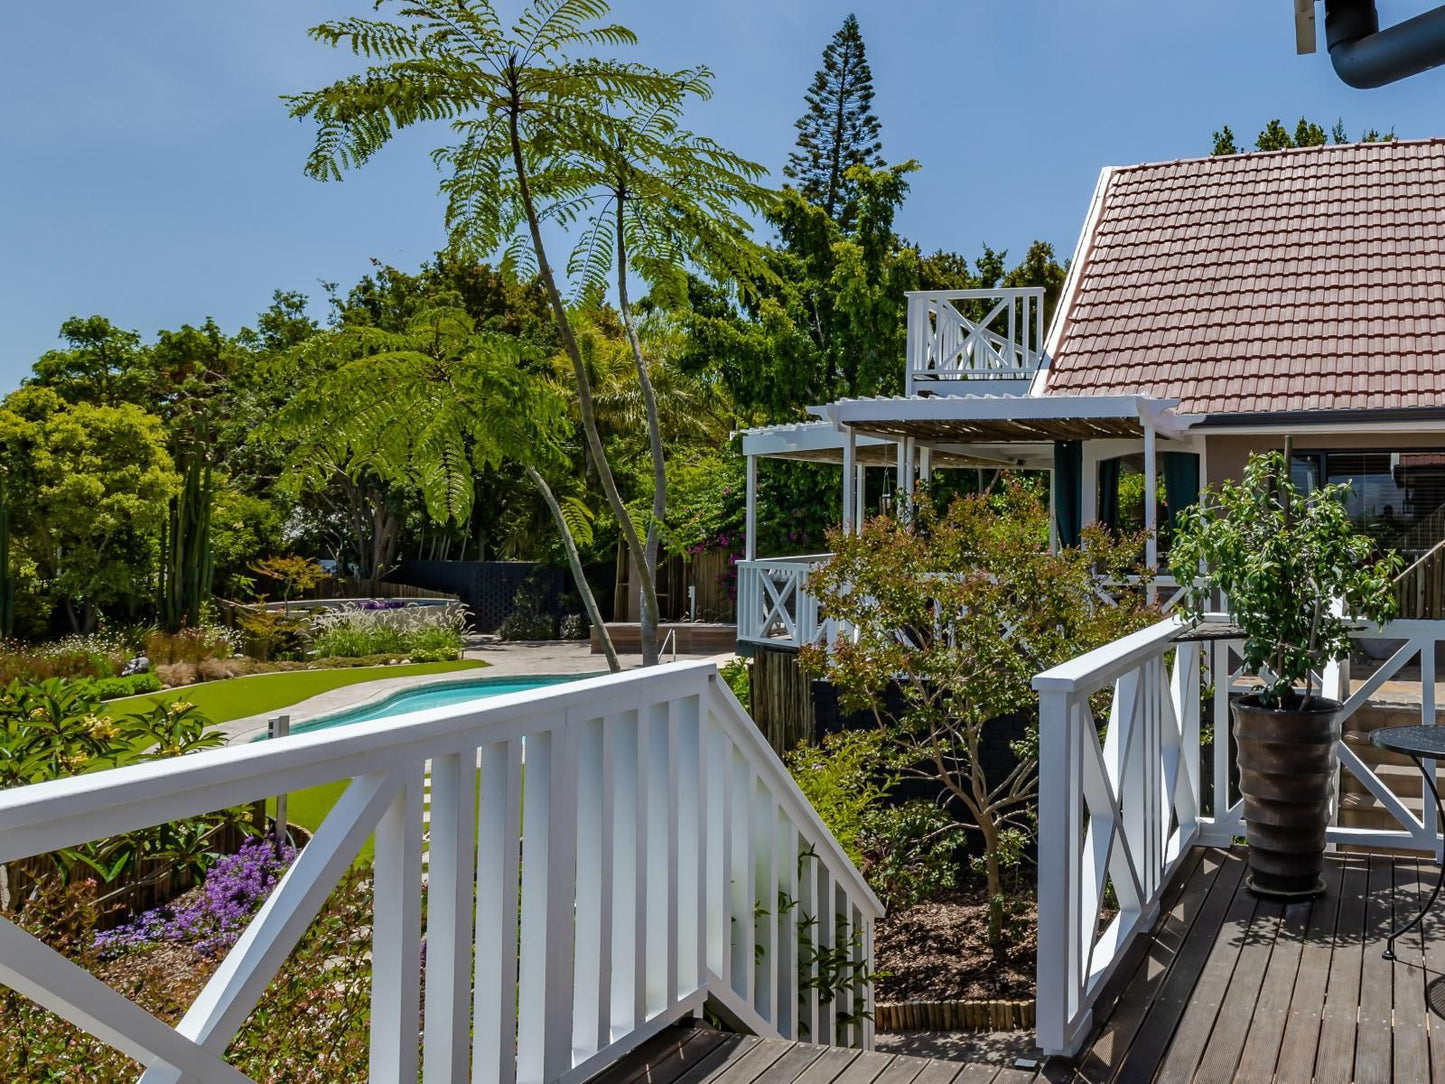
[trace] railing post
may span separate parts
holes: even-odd
[[[469,1079],[469,1054],[471,1023],[474,865],[477,816],[475,800],[477,773],[475,750],[448,755],[433,760],[428,874],[427,933],[427,964],[424,1071],[426,1084],[462,1084]]]
[[[907,300],[905,395],[912,396],[915,392],[915,374],[927,369],[928,341],[928,298],[920,294],[911,294]]]
[[[422,764],[407,769],[409,777],[379,822],[375,834],[373,898],[370,1079],[376,1081],[415,1081],[418,1076],[418,1031],[420,1022],[421,848]]]
[[[482,748],[477,870],[476,967],[474,1045],[474,1079],[509,1084],[516,1079],[517,1003],[515,992],[518,958],[519,877],[522,792],[522,751],[520,739],[486,745]]]
[[[1036,1021],[1038,1043],[1047,1054],[1072,1054],[1076,1032],[1087,1029],[1070,1026],[1082,983],[1080,894],[1080,770],[1077,735],[1073,734],[1071,697],[1067,692],[1047,690],[1040,693],[1039,803],[1037,920]]]

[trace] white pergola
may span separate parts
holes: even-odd
[[[823,420],[745,430],[742,443],[747,462],[747,530],[745,560],[755,560],[756,492],[756,459],[762,457],[840,464],[843,469],[843,530],[854,531],[861,525],[866,467],[893,467],[902,499],[910,497],[917,479],[927,480],[933,470],[941,467],[1053,469],[1056,441],[1079,441],[1082,449],[1081,523],[1096,519],[1098,463],[1142,449],[1147,492],[1157,487],[1159,446],[1200,453],[1203,447],[1186,433],[1197,417],[1175,414],[1178,401],[1147,396],[1033,395],[924,395],[846,399],[812,411]],[[1151,567],[1157,563],[1155,502],[1145,501],[1145,528],[1150,533],[1146,558]]]

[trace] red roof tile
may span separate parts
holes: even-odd
[[[1445,406],[1445,139],[1335,146],[1141,165],[1111,170],[1046,379],[1047,393],[1151,395],[1179,399],[1181,413],[1221,413]]]

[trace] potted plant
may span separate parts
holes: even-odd
[[[1207,609],[1215,591],[1221,592],[1230,620],[1242,631],[1244,671],[1259,678],[1258,690],[1231,701],[1248,848],[1249,886],[1257,895],[1289,899],[1308,898],[1322,891],[1321,871],[1335,775],[1341,704],[1322,695],[1314,676],[1328,663],[1349,657],[1351,621],[1385,622],[1395,615],[1392,581],[1401,564],[1396,554],[1376,559],[1371,539],[1355,531],[1344,506],[1349,484],[1328,485],[1303,494],[1291,481],[1286,453],[1272,452],[1250,456],[1241,483],[1226,482],[1203,493],[1198,504],[1182,513],[1171,546],[1170,568],[1178,583],[1193,583],[1185,598],[1185,612],[1197,618]]]

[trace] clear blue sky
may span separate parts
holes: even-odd
[[[69,315],[99,313],[144,334],[213,316],[229,331],[251,320],[278,287],[320,295],[319,280],[353,283],[377,259],[412,269],[443,240],[435,173],[425,153],[442,133],[412,133],[342,184],[318,184],[301,175],[311,130],[288,119],[276,96],[325,82],[352,67],[351,58],[308,41],[303,30],[321,19],[371,8],[355,0],[254,0],[225,4],[172,0],[80,3],[7,5],[0,21],[0,333],[0,391],[15,386]],[[1226,122],[1247,142],[1270,117],[1343,120],[1352,135],[1371,125],[1411,138],[1445,133],[1445,69],[1374,92],[1352,91],[1332,76],[1326,55],[1295,57],[1290,3],[1280,0],[718,0],[614,0],[614,14],[641,35],[637,57],[670,68],[705,62],[716,72],[716,98],[696,109],[691,125],[778,171],[794,139],[793,123],[822,48],[850,9],[860,18],[872,65],[887,158],[922,162],[899,227],[924,248],[957,249],[972,258],[984,241],[1018,256],[1035,236],[1070,254],[1100,166],[1207,154],[1212,130]],[[1435,0],[1381,0],[1382,21],[1392,23],[1434,5]],[[497,0],[503,14],[515,14],[522,0]]]

